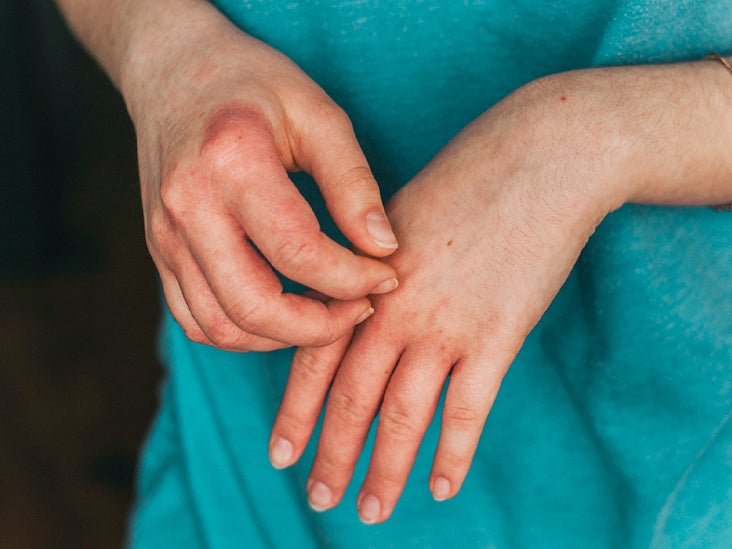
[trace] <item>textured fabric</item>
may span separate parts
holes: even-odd
[[[483,434],[473,466],[460,494],[450,502],[434,503],[426,486],[438,435],[439,416],[429,430],[404,494],[389,522],[366,528],[357,519],[354,500],[367,463],[363,458],[342,504],[334,510],[318,515],[306,506],[305,483],[314,448],[311,444],[300,464],[286,471],[274,471],[266,458],[269,430],[284,387],[291,352],[232,354],[190,343],[167,312],[161,329],[161,351],[168,368],[160,411],[142,456],[137,506],[131,524],[130,545],[136,547],[594,547],[731,547],[732,539],[732,215],[701,208],[663,208],[627,206],[609,216],[594,234],[561,292],[528,339],[507,376]],[[579,67],[697,59],[711,51],[732,51],[732,1],[495,0],[454,2],[431,0],[367,1],[221,0],[215,3],[241,28],[288,54],[347,111],[386,198],[407,181],[463,126],[517,87],[539,76]],[[326,226],[332,228],[311,180],[295,177]]]

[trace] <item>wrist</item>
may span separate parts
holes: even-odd
[[[566,212],[574,212],[583,219],[596,225],[608,214],[629,201],[633,190],[628,181],[636,179],[637,167],[635,163],[636,147],[639,137],[630,129],[619,97],[612,90],[611,77],[602,69],[591,69],[556,74],[541,78],[526,85],[509,97],[509,101],[515,103],[519,119],[515,125],[521,135],[516,137],[526,150],[531,151],[532,162],[539,162],[550,175],[550,179],[538,183],[561,202],[555,206]]]
[[[108,0],[104,2],[98,2],[94,0],[55,0],[66,21],[77,38],[97,61],[119,90],[121,82],[121,72],[136,24],[145,11],[145,2],[140,0]]]
[[[125,36],[127,43],[118,60],[118,87],[124,98],[133,121],[137,121],[142,114],[151,108],[150,102],[161,96],[169,97],[179,83],[185,82],[187,87],[195,87],[196,83],[193,66],[202,65],[204,61],[197,62],[197,58],[202,58],[208,50],[204,38],[219,31],[223,17],[210,3],[196,0],[163,0],[151,3],[145,2],[129,25]]]
[[[635,162],[640,168],[629,201],[646,204],[703,206],[729,202],[732,198],[732,158],[727,150],[732,139],[732,77],[720,63],[709,60],[697,62],[655,67],[657,77],[653,82],[657,90],[649,105],[657,113],[641,123],[646,123],[645,138],[636,151]]]
[[[663,205],[711,205],[732,202],[732,159],[727,150],[732,138],[732,76],[719,61],[709,60],[689,63],[592,69],[555,75],[539,81],[541,112],[552,121],[553,134],[547,134],[571,158],[580,159],[570,165],[585,166],[583,189],[608,212],[627,202]]]

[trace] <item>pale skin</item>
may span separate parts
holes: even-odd
[[[340,502],[372,421],[380,412],[376,443],[357,504],[361,519],[369,524],[386,520],[396,504],[442,388],[451,373],[429,488],[437,500],[451,498],[459,491],[501,380],[524,340],[559,290],[589,237],[607,214],[628,202],[665,205],[712,205],[732,202],[732,76],[717,62],[586,70],[551,76],[519,89],[468,126],[387,204],[399,247],[384,214],[377,187],[345,114],[287,58],[235,28],[206,2],[198,0],[110,0],[57,0],[74,30],[103,65],[124,96],[137,131],[147,240],[173,314],[192,340],[238,351],[299,346],[269,446],[276,467],[292,466],[302,454],[331,387],[323,430],[308,484],[309,502],[320,511]],[[313,174],[340,229],[363,255],[356,255],[323,237],[314,216],[285,174],[299,168]],[[273,268],[332,299],[315,299],[283,294]]]

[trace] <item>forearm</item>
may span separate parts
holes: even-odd
[[[729,148],[732,141],[732,75],[717,59],[688,63],[595,69],[549,77],[542,92],[544,108],[558,115],[555,128],[566,128],[566,134],[559,132],[551,137],[562,136],[564,153],[597,158],[591,167],[597,175],[593,191],[613,209],[627,202],[663,205],[720,205],[732,202],[732,155]]]
[[[719,205],[732,203],[732,155],[729,150],[732,139],[732,75],[719,61],[708,60],[703,62],[689,63],[660,67],[653,83],[661,89],[666,88],[666,98],[650,103],[647,117],[643,122],[649,124],[648,141],[635,159],[638,168],[636,182],[627,198],[630,202],[667,205]]]

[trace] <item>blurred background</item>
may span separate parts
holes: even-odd
[[[0,257],[0,548],[69,547],[117,547],[122,545],[132,496],[137,453],[154,410],[161,370],[155,358],[155,330],[159,311],[155,272],[145,248],[137,178],[134,134],[120,97],[70,35],[51,0],[0,0]]]

